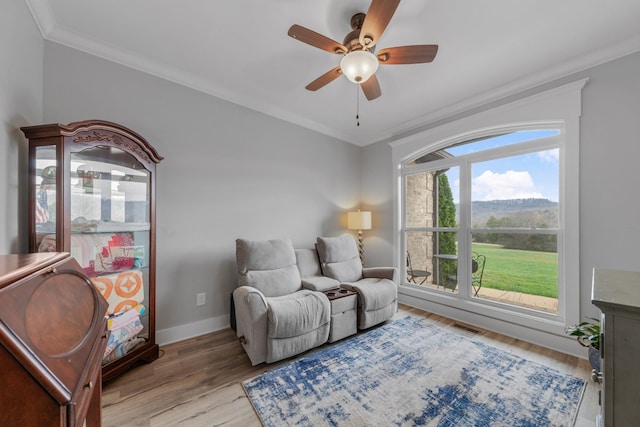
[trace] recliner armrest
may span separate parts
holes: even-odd
[[[245,308],[249,308],[249,310],[242,310],[246,312],[251,313],[252,317],[259,317],[262,313],[266,313],[267,309],[267,302],[264,294],[257,289],[250,286],[240,286],[234,290],[233,294],[234,296],[234,303],[236,303],[236,310],[239,310],[238,303]]]
[[[266,343],[268,320],[268,306],[265,297],[258,289],[248,286],[242,286],[235,289],[233,293],[236,314],[237,336],[239,337],[253,365],[260,363],[265,361],[267,352],[267,341]]]
[[[334,279],[324,276],[313,276],[311,277],[306,277],[302,278],[302,287],[309,290],[316,291],[323,291],[340,287],[340,282]]]
[[[398,269],[394,267],[369,267],[367,268],[363,268],[363,278],[383,278],[388,279],[392,281],[398,285]]]

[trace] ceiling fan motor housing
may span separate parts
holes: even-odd
[[[359,38],[362,26],[366,16],[366,14],[362,13],[358,13],[353,15],[351,19],[351,25],[352,31],[347,34],[344,39],[343,44],[348,50],[348,52],[359,50],[368,50],[372,51],[361,44]]]

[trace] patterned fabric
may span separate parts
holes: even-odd
[[[70,253],[78,262],[86,274],[90,276],[142,267],[144,263],[144,246],[134,244],[132,233],[120,233],[110,234],[90,233],[88,234],[72,234],[70,239],[71,247]],[[38,252],[56,252],[56,235],[46,235],[39,245]]]
[[[565,426],[572,425],[585,385],[585,381],[451,332],[410,317],[384,325],[243,382],[243,386],[265,426],[416,426]]]
[[[49,219],[49,214],[48,199],[47,190],[41,186],[37,194],[36,202],[35,217],[36,215],[35,221],[37,224],[41,224],[46,223]]]
[[[90,278],[93,284],[100,292],[109,304],[107,314],[117,313],[129,310],[144,301],[144,280],[142,272],[138,270],[132,270],[130,271]]]
[[[112,329],[110,334],[103,358],[103,364],[122,356],[126,354],[132,347],[132,345],[136,345],[138,342],[137,334],[143,330],[143,326],[138,312],[134,310],[130,310],[129,312],[134,314],[129,320],[115,329]]]

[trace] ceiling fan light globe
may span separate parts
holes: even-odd
[[[340,66],[343,73],[349,80],[355,83],[364,83],[377,71],[379,64],[377,57],[368,51],[358,50],[346,54],[341,61]]]

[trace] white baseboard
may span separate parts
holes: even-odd
[[[187,324],[156,331],[156,343],[161,346],[188,339],[209,333],[225,329],[230,327],[228,314],[223,316],[213,317],[194,322]]]

